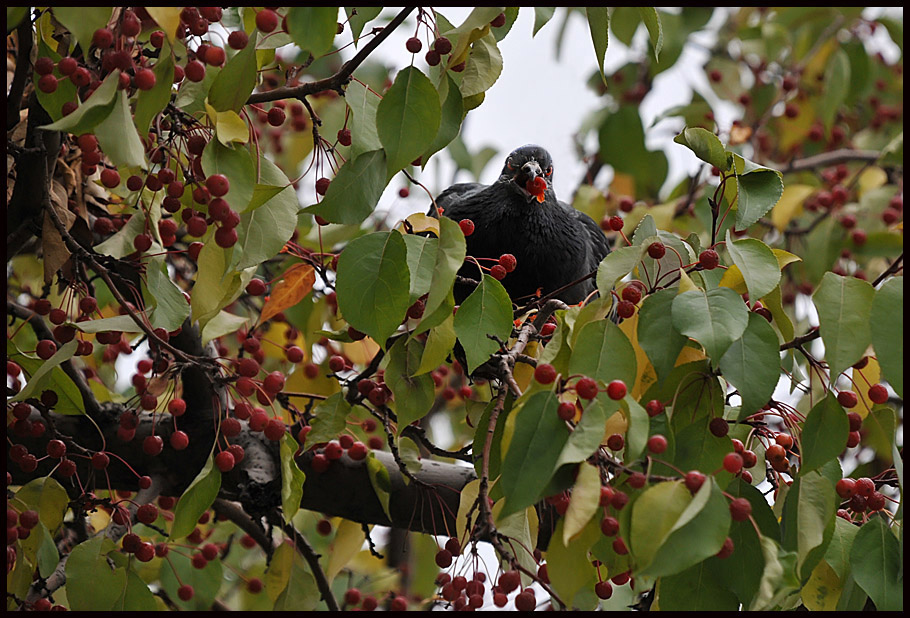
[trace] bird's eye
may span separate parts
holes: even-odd
[[[545,174],[546,176],[550,176],[551,175],[553,170],[552,166],[549,166],[546,171]]]
[[[507,159],[506,164],[507,168],[510,170],[514,169],[513,168],[512,164],[511,159]]]

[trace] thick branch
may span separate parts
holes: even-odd
[[[7,97],[7,130],[10,131],[19,122],[21,101],[31,68],[30,57],[33,45],[33,38],[32,23],[29,15],[24,16],[17,28],[17,52],[15,73]]]
[[[855,161],[876,162],[881,156],[881,152],[868,150],[840,149],[828,152],[801,159],[796,159],[785,165],[778,167],[782,173],[791,173],[828,167],[850,161]]]

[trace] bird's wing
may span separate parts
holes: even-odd
[[[609,243],[600,226],[587,215],[579,210],[569,207],[575,218],[582,226],[587,236],[588,244],[588,256],[586,268],[587,272],[595,270],[603,259],[610,251]]]
[[[478,183],[458,183],[449,187],[437,196],[436,201],[436,206],[443,209],[443,214],[453,219],[458,213],[458,206],[466,197],[486,188],[486,185]],[[429,215],[436,217],[437,213],[431,203]]]

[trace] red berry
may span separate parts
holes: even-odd
[[[91,459],[91,463],[94,469],[102,470],[106,468],[109,464],[109,456],[102,452],[98,452],[93,455]]]
[[[612,434],[607,441],[607,447],[614,451],[618,451],[622,449],[624,445],[624,437],[620,434]]]
[[[230,188],[230,184],[228,178],[222,174],[214,174],[207,177],[205,183],[206,188],[207,188],[212,196],[217,197],[222,197],[228,193]]]
[[[224,248],[229,248],[235,245],[238,239],[238,234],[235,228],[220,227],[215,233],[215,241],[218,246]]]
[[[661,242],[658,241],[653,243],[648,247],[647,251],[649,256],[654,259],[660,259],[665,256],[666,250],[665,245]]]
[[[698,491],[706,480],[706,476],[701,471],[694,470],[687,473],[685,476],[684,482],[687,489],[693,494]]]
[[[743,466],[743,460],[742,456],[735,452],[733,453],[729,453],[723,458],[723,468],[732,474],[738,474]]]
[[[231,32],[228,38],[228,44],[232,49],[241,50],[247,46],[249,39],[247,33],[242,30],[236,30]]]
[[[513,272],[517,265],[517,260],[514,255],[510,254],[502,254],[499,259],[499,264],[508,272]]]
[[[49,94],[55,92],[58,86],[58,79],[52,74],[48,74],[40,77],[37,83],[37,87],[41,92]]]
[[[215,463],[221,472],[226,473],[233,469],[235,462],[234,456],[232,455],[230,451],[222,451],[215,456]]]
[[[507,275],[507,270],[502,266],[498,264],[492,266],[490,270],[490,274],[494,279],[501,280]]]
[[[149,69],[144,68],[137,71],[134,80],[135,85],[137,89],[146,91],[152,89],[156,84],[156,75]]]
[[[263,295],[266,291],[266,285],[265,281],[259,278],[251,279],[246,288],[247,293],[253,296],[259,296]]]
[[[713,417],[709,424],[709,429],[714,436],[719,437],[723,437],[727,435],[729,431],[729,425],[727,421],[720,417]]]
[[[837,399],[841,406],[845,408],[852,408],[856,406],[858,402],[857,395],[852,391],[840,391],[837,396]]]
[[[452,45],[449,39],[445,37],[438,37],[434,42],[433,48],[441,55],[445,55],[452,51]]]
[[[648,414],[650,418],[658,415],[664,411],[664,405],[658,400],[652,400],[647,403],[645,409]]]
[[[647,446],[648,450],[656,454],[663,453],[666,449],[668,444],[665,436],[657,434],[648,439]]]
[[[194,594],[194,590],[192,586],[188,584],[184,584],[178,588],[178,597],[185,602],[189,601],[193,598]]]
[[[142,448],[144,453],[150,456],[156,456],[162,452],[164,444],[161,436],[154,435],[148,436],[143,440]]]
[[[634,313],[636,307],[634,303],[628,300],[621,300],[617,305],[617,315],[621,318],[626,319],[631,317]]]
[[[36,349],[36,353],[41,360],[46,360],[52,357],[56,353],[57,349],[55,342],[49,339],[45,339],[38,342]]]
[[[536,366],[534,373],[535,380],[542,384],[551,384],[556,378],[556,370],[552,365],[544,363]]]
[[[506,19],[505,13],[501,13],[489,23],[494,28],[502,27],[505,23]]]
[[[185,432],[177,430],[171,435],[169,440],[171,447],[175,450],[182,450],[186,448],[189,444],[189,440],[188,436]]]
[[[866,498],[870,496],[875,489],[874,482],[870,478],[866,477],[862,477],[856,481],[856,494]]]
[[[726,559],[733,553],[734,549],[734,543],[730,537],[727,537],[725,540],[721,549],[716,555],[717,558],[722,559]]]
[[[858,432],[862,425],[862,417],[858,414],[854,412],[847,413],[849,424],[849,431],[854,432]]]
[[[599,599],[606,600],[612,596],[613,590],[612,586],[610,582],[605,580],[606,581],[601,581],[596,584],[594,590]]]
[[[851,478],[844,478],[838,481],[835,488],[838,496],[845,500],[852,498],[855,494],[857,489],[855,480]]]
[[[699,254],[699,263],[704,270],[712,270],[718,266],[719,262],[719,256],[715,250],[711,249],[707,249]]]
[[[569,421],[574,419],[576,412],[576,406],[570,403],[564,402],[559,405],[557,411],[559,418],[565,421]]]
[[[419,53],[422,48],[422,44],[419,38],[415,37],[410,37],[406,42],[406,48],[409,52],[414,53]]]
[[[464,219],[459,221],[459,225],[465,237],[470,236],[474,232],[475,226],[473,221],[469,219]]]
[[[317,180],[315,184],[315,189],[318,195],[325,195],[330,185],[331,181],[330,179],[323,177]]]
[[[609,383],[607,387],[607,393],[610,398],[614,400],[619,400],[625,397],[627,392],[627,388],[624,382],[620,380],[614,380]]]
[[[263,9],[256,14],[255,22],[258,29],[265,33],[269,33],[273,31],[277,28],[279,21],[278,13],[269,9]]]
[[[746,498],[734,498],[730,504],[730,513],[734,521],[745,521],[751,514],[751,504]]]
[[[431,49],[426,53],[425,58],[426,61],[429,66],[437,66],[441,62],[441,58],[439,52],[435,50]]]
[[[888,400],[888,392],[885,386],[879,383],[872,386],[868,391],[868,397],[873,403],[880,404],[885,404]]]

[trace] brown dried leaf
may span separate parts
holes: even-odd
[[[44,273],[45,283],[51,283],[56,272],[65,265],[71,255],[49,214],[45,211],[42,232],[42,246],[44,258]],[[60,182],[56,180],[51,182],[50,193],[50,204],[67,231],[71,228],[77,217],[67,209],[67,197],[66,190]]]
[[[299,303],[312,289],[315,282],[315,270],[311,264],[298,264],[289,268],[282,277],[273,287],[271,295],[263,307],[260,317],[260,324],[265,322],[279,313]]]

